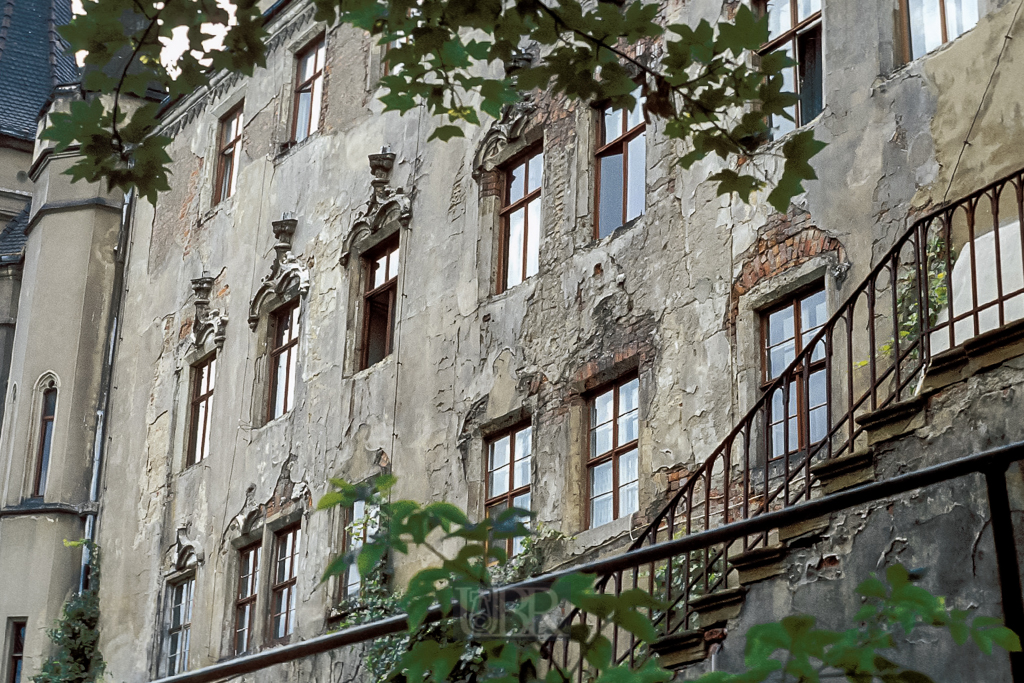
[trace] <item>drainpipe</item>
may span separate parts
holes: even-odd
[[[99,487],[101,468],[105,447],[105,430],[109,401],[115,350],[123,298],[124,273],[131,221],[131,215],[135,199],[134,190],[128,190],[123,204],[118,239],[115,249],[115,270],[111,296],[111,303],[108,322],[106,352],[101,372],[99,396],[96,407],[96,428],[94,438],[89,501],[86,512],[84,538],[89,541],[95,541],[99,504]],[[79,593],[89,588],[89,565],[91,557],[90,549],[87,545],[83,550],[80,574]]]

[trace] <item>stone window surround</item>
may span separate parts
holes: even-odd
[[[521,420],[490,434],[484,441],[484,512],[482,518],[487,518],[490,507],[505,505],[506,510],[513,507],[516,498],[525,495],[530,497],[529,510],[534,510],[533,500],[534,462],[533,454],[535,442],[532,419],[527,415]],[[490,491],[490,460],[491,448],[495,442],[508,436],[510,443],[508,470],[508,484],[505,491],[494,494]],[[529,444],[529,476],[526,484],[516,487],[515,482],[516,461],[520,459],[515,451],[515,435],[530,429]],[[509,558],[519,552],[517,547],[522,543],[512,539],[507,539],[503,542]],[[523,520],[528,526],[529,521]]]
[[[400,251],[396,300],[394,314],[394,329],[395,341],[400,333],[401,300],[402,296],[401,285],[403,280],[402,273],[406,265],[404,256],[407,240],[401,220],[396,216],[387,219],[377,231],[369,233],[353,243],[347,264],[349,285],[349,302],[346,323],[347,336],[346,349],[345,375],[350,376],[369,372],[376,368],[386,367],[394,357],[394,353],[389,353],[379,362],[367,367],[363,367],[365,348],[364,330],[366,282],[368,275],[366,264],[366,256],[374,253],[384,244],[391,240],[397,240],[397,246]]]
[[[324,121],[322,112],[327,105],[327,95],[329,87],[329,73],[326,67],[330,56],[330,44],[328,26],[321,22],[315,22],[292,38],[285,47],[288,62],[285,81],[282,85],[282,92],[287,106],[281,107],[280,130],[285,132],[280,147],[278,159],[293,149],[301,146],[322,133]],[[295,119],[297,109],[295,100],[298,72],[298,62],[300,55],[320,39],[323,40],[325,52],[323,91],[321,110],[318,114],[321,124],[316,131],[311,133],[303,140],[298,142],[294,141]]]
[[[248,655],[287,640],[276,641],[271,638],[271,578],[273,574],[277,533],[291,526],[306,527],[303,518],[307,512],[304,505],[300,504],[287,511],[265,517],[262,509],[250,513],[245,525],[229,540],[226,571],[222,575],[226,583],[221,651],[226,659],[241,655],[235,655],[235,611],[239,566],[239,553],[243,549],[256,544],[260,545],[259,581]],[[304,584],[302,571],[297,571],[297,587],[299,596],[303,595]],[[303,564],[301,558],[307,549],[300,546],[299,565]],[[296,618],[296,631],[303,626],[301,619]]]
[[[805,262],[759,281],[739,297],[735,328],[736,332],[734,348],[738,395],[741,413],[758,400],[763,384],[763,376],[761,341],[761,318],[763,312],[772,308],[796,293],[818,283],[823,283],[828,305],[828,314],[832,315],[839,297],[836,269],[838,258],[835,252],[823,252],[812,257]]]
[[[206,221],[215,213],[221,210],[229,210],[234,206],[233,195],[215,201],[221,143],[220,137],[222,120],[241,104],[243,125],[238,144],[242,147],[237,162],[236,176],[241,174],[242,169],[246,166],[245,141],[245,126],[249,119],[245,107],[246,86],[244,83],[223,98],[214,106],[210,108],[207,118],[207,129],[204,135],[206,141],[207,159],[213,159],[214,163],[205,164],[200,201],[201,223]]]
[[[483,300],[500,297],[517,288],[505,288],[498,285],[501,276],[503,219],[501,212],[504,202],[506,182],[505,171],[510,163],[534,149],[543,150],[545,145],[543,127],[531,126],[513,140],[506,140],[503,147],[488,157],[480,171],[478,199],[478,213],[481,238],[478,242],[478,266],[479,298]],[[541,216],[550,215],[550,209],[547,205],[549,194],[541,187]],[[543,261],[543,245],[546,236],[542,226],[541,237],[541,261]]]
[[[173,586],[190,578],[196,581],[193,587],[193,597],[198,583],[199,566],[203,563],[204,554],[191,545],[182,545],[183,538],[179,529],[178,543],[168,561],[169,567],[162,574],[163,589],[158,596],[158,623],[159,627],[158,654],[153,664],[153,677],[157,678],[166,675],[168,660],[169,638],[167,638],[170,620],[170,605],[172,598],[171,590]],[[193,625],[195,622],[195,604],[193,604]]]
[[[192,403],[193,367],[216,356],[219,360],[221,339],[218,344],[217,334],[205,334],[191,345],[188,352],[180,359],[176,374],[176,389],[177,393],[176,404],[182,407],[176,413],[172,452],[176,454],[175,459],[178,463],[174,470],[181,473],[205,469],[194,465],[200,465],[207,459],[189,466],[189,438],[192,426]],[[211,425],[217,425],[216,413],[211,412],[207,417]],[[219,405],[217,400],[213,400],[210,405],[215,408]],[[223,390],[224,372],[219,379]],[[193,333],[197,323],[193,320]],[[221,322],[226,325],[226,315]]]
[[[467,512],[471,518],[484,519],[486,512],[487,480],[487,463],[489,443],[494,438],[520,425],[530,424],[534,426],[533,442],[536,450],[537,434],[534,418],[537,408],[537,396],[530,396],[520,401],[515,399],[516,407],[496,416],[483,415],[481,421],[467,425],[466,431],[469,435],[462,443],[461,450],[468,463],[466,467],[468,492]],[[531,506],[537,511],[537,499],[532,497],[540,492],[534,491],[533,482],[536,469],[536,451],[532,454],[531,473]]]
[[[47,371],[42,374],[36,382],[31,395],[30,418],[29,450],[25,458],[26,464],[22,499],[53,500],[54,483],[54,455],[59,452],[57,427],[60,415],[61,403],[61,381],[54,371]],[[41,426],[44,395],[51,388],[58,393],[52,422],[54,426],[51,438],[45,487],[41,495],[36,496],[36,484],[39,473],[42,439]]]
[[[564,493],[562,504],[563,533],[572,536],[566,546],[571,556],[587,552],[614,541],[632,530],[635,515],[628,515],[596,528],[588,528],[589,489],[587,460],[589,453],[590,425],[590,399],[594,394],[612,383],[632,375],[639,377],[639,397],[640,413],[644,415],[648,400],[646,394],[652,384],[651,367],[636,348],[612,355],[615,360],[603,364],[593,361],[581,368],[569,385],[569,431],[568,458],[565,469],[566,479],[561,489]],[[639,509],[642,513],[650,503],[647,488],[653,478],[644,474],[652,469],[648,441],[644,436],[644,424],[641,418],[638,437]]]
[[[178,673],[189,670],[189,656],[192,651],[191,647],[192,627],[195,622],[195,594],[197,582],[197,568],[193,558],[193,563],[182,570],[176,570],[164,578],[164,601],[161,619],[161,643],[159,660],[157,668],[158,675],[168,676],[174,674],[169,669],[171,625],[173,605],[173,591],[180,585],[188,581],[192,581],[192,599],[191,618],[189,625],[189,640],[190,646],[183,665],[179,667]]]
[[[527,257],[527,249],[525,245],[528,239],[529,217],[528,205],[536,201],[539,205],[540,225],[532,227],[538,232],[538,263],[540,259],[540,245],[544,237],[544,206],[545,194],[543,190],[544,166],[543,140],[539,140],[527,146],[516,145],[519,151],[505,159],[491,174],[499,174],[499,203],[497,226],[497,252],[493,276],[494,294],[500,294],[530,279],[534,275],[527,275],[511,287],[507,286],[509,262],[511,258],[510,231],[510,216],[521,209],[524,213],[524,236],[523,257],[524,270]],[[531,191],[524,185],[523,196],[514,202],[510,202],[511,171],[521,166],[528,169],[529,159],[540,155],[541,171],[541,184]],[[513,205],[517,205],[516,211],[508,211]],[[491,178],[487,183],[493,183],[495,179]]]
[[[216,388],[209,390],[203,398],[197,397],[197,381],[200,369],[205,368],[208,373],[211,369],[214,376],[214,385],[216,385],[216,370],[215,365],[218,358],[218,352],[214,351],[203,355],[186,365],[188,403],[186,411],[185,440],[185,457],[182,468],[188,468],[202,463],[210,454],[208,450],[202,450],[202,446],[198,442],[204,435],[200,433],[193,434],[194,430],[201,427],[196,424],[197,404],[205,403],[205,415],[202,427],[205,431],[205,439],[207,443],[211,441],[209,434],[215,422],[212,416],[212,407],[217,404],[214,399]]]

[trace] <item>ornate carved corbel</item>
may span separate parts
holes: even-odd
[[[537,107],[531,93],[524,93],[521,100],[503,106],[499,118],[494,121],[478,146],[474,156],[473,167],[473,177],[478,180],[482,174],[493,169],[493,160],[510,142],[514,142],[521,136]],[[505,65],[506,74],[516,84],[518,72],[530,66],[534,58],[531,50],[517,50]]]
[[[226,326],[228,322],[228,315],[216,309],[209,309],[211,295],[214,279],[209,272],[204,271],[202,276],[191,281],[195,299],[195,318],[192,331],[192,343],[197,348],[202,348],[205,344],[208,337],[212,334],[214,342],[218,350],[223,348],[223,344],[226,337]]]
[[[372,194],[365,208],[358,213],[344,245],[340,259],[341,266],[347,267],[351,251],[356,241],[377,231],[395,214],[403,228],[408,228],[412,214],[412,206],[411,197],[405,193],[403,188],[390,188],[390,178],[394,165],[395,155],[388,147],[384,147],[380,153],[370,154],[368,158],[372,177],[371,184]]]
[[[307,294],[310,286],[308,268],[291,252],[292,240],[297,223],[295,218],[284,218],[272,223],[274,234],[277,241],[274,245],[275,257],[269,274],[263,278],[261,285],[250,304],[248,322],[251,329],[256,330],[263,305],[268,298],[274,296],[284,296],[290,288],[295,287],[299,295]]]

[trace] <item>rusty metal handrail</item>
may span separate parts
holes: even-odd
[[[1024,440],[993,449],[812,500],[793,506],[679,538],[655,544],[495,589],[496,605],[511,603],[517,598],[548,589],[558,578],[577,573],[613,576],[678,557],[711,546],[730,543],[737,539],[853,507],[975,473],[1003,472],[1011,463],[1024,459]],[[344,629],[299,642],[240,657],[199,669],[159,679],[153,683],[209,683],[254,672],[269,667],[375,639],[404,632],[407,628],[407,615],[400,614],[385,619]],[[440,607],[434,606],[426,615],[427,623],[443,619]]]
[[[811,464],[853,453],[865,432],[861,417],[915,395],[932,358],[982,333],[1024,317],[1024,259],[1020,259],[1024,235],[1024,170],[1018,171],[916,220],[779,376],[772,381],[752,407],[640,534],[630,549],[754,517],[809,500],[816,483]],[[675,628],[665,619],[669,631],[687,627],[691,598],[714,590],[723,581],[730,548],[721,548],[687,560],[684,580],[673,579],[674,566],[666,567],[665,585],[679,584],[679,595],[668,595],[682,616]],[[823,362],[826,388],[826,426],[823,434],[810,434],[811,414],[806,397],[810,390],[811,364]],[[774,438],[769,426],[780,395],[783,414],[781,439]],[[768,541],[764,533],[742,538],[742,551],[762,546]],[[980,275],[986,269],[995,271],[994,290]],[[796,423],[798,448],[790,450],[792,422]],[[779,440],[783,446],[778,458],[769,457]],[[1000,218],[1000,209],[1010,209],[1013,215]],[[978,222],[990,216],[989,227]]]

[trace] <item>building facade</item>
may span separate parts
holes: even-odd
[[[102,648],[111,678],[132,682],[163,677],[325,633],[359,589],[358,576],[319,583],[329,559],[353,542],[346,514],[314,510],[331,477],[360,482],[386,471],[397,475],[396,497],[451,501],[478,518],[512,505],[531,508],[539,523],[563,534],[546,552],[548,570],[624,549],[765,395],[774,397],[779,376],[845,304],[917,218],[1020,170],[1024,125],[1018,82],[1024,74],[1024,47],[1005,37],[1021,26],[1015,2],[891,2],[771,4],[772,48],[791,45],[800,100],[793,117],[829,146],[813,160],[818,177],[783,216],[756,195],[750,205],[718,195],[708,177],[723,166],[710,158],[685,172],[675,163],[685,148],[665,137],[659,120],[537,94],[459,140],[427,142],[434,122],[422,111],[383,114],[378,80],[388,66],[384,49],[358,30],[314,22],[312,6],[300,0],[268,7],[269,61],[250,78],[222,77],[167,109],[163,128],[172,138],[172,188],[153,206],[66,182],[59,173],[71,160],[36,142],[22,279],[0,450],[5,485],[0,532],[0,586],[23,576],[33,591],[2,591],[0,618],[7,621],[3,675],[37,670],[48,649],[43,635],[78,578],[77,558],[59,545],[92,524],[103,551]],[[885,533],[844,531],[790,552],[785,577],[751,588],[730,629],[794,609],[820,609],[886,561],[945,565],[965,544],[988,553],[983,506],[967,486],[923,503],[900,501]],[[924,381],[897,389],[931,397],[926,420],[909,436],[846,435],[847,456],[870,445],[876,477],[1020,439],[1020,361],[1009,358],[930,391]],[[765,461],[788,463],[818,444],[837,441],[835,381],[883,386],[870,359],[887,341],[871,324],[868,355],[815,352],[765,415]],[[996,570],[990,553],[940,575],[934,586],[999,615]],[[1022,268],[1009,209],[995,229],[960,232],[945,275],[955,281],[959,256],[984,257],[983,234],[1000,234],[999,268]],[[946,346],[929,336],[929,358],[1022,318],[1009,276],[998,276],[999,319],[960,333],[956,300]],[[287,676],[359,680],[358,655],[342,653],[293,663]],[[666,23],[694,23],[731,11],[709,0],[661,3]],[[977,663],[917,644],[914,657],[967,681]],[[967,517],[915,536],[923,521],[962,508]],[[397,584],[429,558],[413,557],[391,568]],[[779,121],[769,147],[784,145],[790,124]],[[638,47],[637,58],[657,63],[659,45]],[[847,334],[860,342],[870,334],[858,317]],[[52,108],[67,107],[75,91],[58,89]],[[885,406],[848,407],[850,419]],[[872,530],[886,507],[861,517]],[[764,172],[779,176],[768,154]]]

